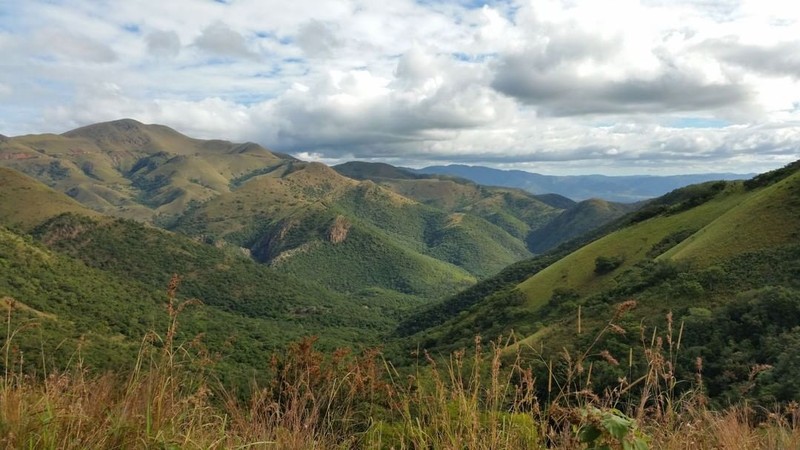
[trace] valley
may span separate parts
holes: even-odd
[[[32,355],[47,349],[39,359],[6,360],[6,366],[22,372],[73,365],[76,356],[94,372],[135,366],[155,330],[168,330],[152,348],[202,340],[202,355],[217,355],[207,374],[246,399],[254,395],[253,384],[265,385],[275,378],[275,356],[289,350],[285,364],[308,364],[290,358],[301,347],[321,365],[324,352],[369,352],[378,345],[396,377],[420,370],[420,351],[433,363],[466,353],[480,358],[480,340],[493,343],[496,361],[513,372],[524,364],[529,366],[532,392],[549,392],[554,372],[564,374],[570,389],[579,389],[573,369],[589,365],[592,389],[613,389],[618,380],[634,381],[650,370],[657,335],[670,342],[672,379],[691,379],[695,361],[703,361],[703,388],[714,406],[731,402],[786,403],[796,398],[796,327],[800,320],[800,171],[798,163],[742,181],[717,180],[685,186],[648,201],[620,203],[594,198],[577,202],[563,196],[481,184],[448,174],[424,173],[379,163],[351,162],[331,167],[268,150],[255,144],[194,140],[166,127],[124,120],[87,126],[67,133],[5,138],[0,144],[0,289],[14,351]],[[751,367],[770,367],[756,381]],[[688,385],[672,388],[671,395],[690,392]],[[436,367],[423,369],[425,378],[434,376]]]

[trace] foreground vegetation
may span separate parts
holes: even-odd
[[[355,353],[345,349],[324,353],[314,349],[315,338],[306,338],[275,354],[263,370],[268,373],[245,395],[222,384],[212,374],[220,356],[208,353],[200,336],[190,341],[177,342],[180,313],[203,306],[177,299],[178,277],[173,278],[166,294],[166,331],[144,335],[136,362],[115,372],[95,372],[83,362],[80,347],[67,367],[57,370],[42,364],[35,373],[22,371],[25,357],[46,360],[46,356],[22,354],[14,343],[22,335],[32,333],[40,323],[16,319],[18,305],[6,298],[6,331],[2,349],[2,382],[0,386],[0,445],[9,448],[441,448],[595,448],[599,449],[770,448],[797,448],[800,443],[800,407],[794,402],[768,407],[740,404],[716,410],[710,408],[704,384],[703,360],[698,359],[686,379],[678,379],[676,366],[683,336],[671,327],[641,343],[644,362],[627,361],[631,376],[604,390],[594,388],[593,367],[601,361],[622,366],[602,345],[636,305],[632,301],[618,305],[613,315],[588,348],[559,355],[540,355],[541,361],[549,361],[549,371],[539,380],[518,351],[509,353],[512,342],[499,340],[485,344],[477,337],[470,351],[458,350],[445,359],[419,353],[417,364],[406,370],[397,370],[374,349]],[[755,375],[767,368],[753,367]],[[634,376],[633,366],[642,367]]]

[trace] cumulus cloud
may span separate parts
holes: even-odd
[[[266,9],[260,1],[212,2],[145,0],[100,9],[93,0],[55,0],[48,2],[15,2],[0,20],[0,46],[4,59],[0,114],[1,133],[61,131],[92,122],[128,117],[167,125],[198,137],[257,141],[268,147],[331,162],[354,157],[418,165],[434,162],[460,162],[556,171],[632,171],[728,169],[759,170],[780,165],[800,156],[800,60],[800,43],[796,36],[800,13],[774,0],[736,0],[731,2],[632,0],[624,2],[625,17],[602,1],[552,0],[495,2],[439,1],[348,2],[309,0],[278,2]],[[125,32],[130,23],[136,23],[143,33]]]
[[[311,20],[300,27],[296,37],[297,44],[309,57],[321,57],[325,58],[333,56],[336,49],[340,47],[343,43],[337,36],[334,30],[329,26],[322,22],[315,20]]]
[[[777,43],[773,45],[755,45],[742,43],[736,38],[727,38],[725,39],[710,40],[701,44],[698,48],[708,51],[727,63],[753,70],[766,75],[779,76],[789,76],[800,80],[800,41],[793,41]]]
[[[257,58],[257,54],[248,49],[246,41],[242,35],[225,24],[221,22],[215,22],[204,29],[198,38],[195,39],[194,43],[198,48],[216,56],[231,57]]]
[[[95,63],[109,63],[117,60],[117,55],[109,46],[82,34],[64,30],[44,30],[36,37],[35,41],[39,49],[44,53],[54,54],[63,59]]]
[[[524,56],[512,56],[502,61],[498,66],[492,86],[498,90],[536,108],[541,114],[563,116],[594,114],[616,114],[659,113],[705,111],[738,106],[748,101],[749,95],[747,87],[735,84],[711,83],[685,73],[671,70],[653,77],[642,78],[634,77],[618,80],[604,80],[594,76],[582,76],[573,70],[537,70],[529,66]]]
[[[366,70],[334,71],[325,75],[314,85],[301,89],[293,89],[273,101],[263,105],[262,111],[270,117],[264,121],[273,124],[280,124],[280,131],[274,134],[278,144],[291,151],[300,151],[310,148],[325,148],[330,155],[378,153],[386,156],[397,150],[400,144],[411,146],[448,139],[460,131],[499,122],[513,115],[514,103],[493,91],[483,83],[484,71],[467,63],[453,60],[448,56],[433,55],[420,48],[412,48],[398,59],[395,73],[390,77],[379,77]]]
[[[180,39],[176,32],[172,31],[165,31],[157,30],[149,33],[145,38],[148,52],[153,56],[167,58],[173,58],[177,57],[180,51],[181,45]]]

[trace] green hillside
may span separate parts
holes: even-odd
[[[27,230],[49,218],[62,213],[71,212],[87,215],[97,215],[97,214],[65,195],[54,190],[19,172],[9,169],[0,167],[0,225],[14,229]]]
[[[534,253],[543,253],[600,228],[625,214],[638,208],[641,204],[624,204],[592,199],[578,203],[556,194],[534,195],[520,189],[486,186],[482,186],[465,179],[446,175],[417,173],[381,163],[349,162],[333,167],[338,172],[355,179],[371,180],[393,191],[424,204],[447,211],[477,216],[501,228],[524,243],[528,250]]]
[[[236,144],[224,141],[193,139],[161,125],[146,125],[130,119],[90,125],[59,135],[48,134],[13,137],[0,142],[0,166],[12,168],[31,176],[60,192],[66,193],[91,209],[107,214],[147,221],[162,215],[162,220],[180,213],[194,202],[202,201],[228,191],[231,180],[247,173],[277,164],[288,159],[285,155],[275,154],[255,144]]]
[[[337,171],[349,177],[361,180],[371,180],[393,191],[423,204],[449,212],[462,213],[480,217],[500,227],[516,238],[524,242],[529,233],[547,223],[561,212],[560,208],[553,206],[533,195],[521,190],[505,188],[481,186],[467,180],[443,175],[429,175],[419,174],[385,164],[378,163],[351,162],[332,167]]]
[[[519,285],[520,292],[524,293],[531,307],[538,307],[548,300],[556,289],[569,289],[584,294],[612,286],[614,281],[610,274],[597,275],[595,271],[596,259],[602,257],[620,259],[618,271],[632,266],[648,256],[654,247],[676,233],[681,233],[687,230],[696,231],[704,227],[741,202],[744,195],[741,185],[729,184],[711,200],[694,208],[673,214],[660,215],[632,226],[623,228],[586,245],[579,250],[565,257]]]
[[[455,292],[474,282],[476,277],[486,277],[509,264],[530,255],[523,243],[499,227],[476,216],[450,213],[418,202],[369,180],[357,181],[343,176],[319,163],[289,162],[250,178],[233,191],[210,200],[190,210],[176,222],[174,230],[215,242],[227,242],[247,249],[255,259],[270,265],[279,271],[303,278],[312,278],[335,290],[359,295],[374,288],[385,289],[401,295],[414,295],[432,299]]]
[[[20,171],[48,186],[51,195],[61,192],[75,201],[36,199],[35,204],[44,205],[24,215],[15,211],[18,223],[5,222],[10,226],[30,227],[56,213],[74,211],[88,214],[88,210],[156,225],[218,246],[240,248],[244,253],[282,273],[318,280],[329,288],[352,295],[369,297],[384,291],[390,298],[421,297],[431,300],[454,293],[512,263],[531,256],[531,235],[559,215],[569,200],[557,197],[537,197],[517,189],[484,187],[462,179],[438,175],[422,175],[386,164],[353,162],[336,167],[338,172],[320,163],[307,163],[265,149],[255,144],[193,139],[161,125],[147,125],[128,119],[85,126],[62,134],[27,135],[3,139],[0,143],[0,166]],[[559,233],[536,248],[555,245],[585,230],[576,228],[574,233]],[[6,192],[9,213],[25,207],[10,188]],[[598,226],[609,218],[599,214],[585,221]]]
[[[518,340],[518,348],[537,354],[558,354],[562,348],[587,349],[610,317],[624,334],[603,334],[598,344],[621,359],[631,348],[640,347],[640,327],[652,334],[655,327],[665,331],[667,313],[672,311],[673,332],[684,322],[684,367],[693,367],[693,358],[700,357],[708,361],[708,388],[717,396],[731,396],[748,382],[748,364],[780,365],[782,374],[794,367],[789,354],[772,340],[792,331],[791,318],[800,307],[800,172],[795,168],[765,182],[718,182],[692,186],[671,193],[618,220],[617,229],[585,245],[520,263],[481,283],[404,321],[398,331],[410,343],[441,352],[468,345],[476,334],[489,338],[513,333]],[[778,322],[785,325],[764,329],[761,344],[745,343],[747,320],[755,321],[752,328],[765,327],[770,318],[743,319],[742,308],[768,308],[772,301],[788,319]],[[772,374],[752,392],[761,400],[785,401],[792,394],[775,392],[787,383]],[[626,374],[604,362],[595,360],[597,382],[614,380]],[[617,305],[634,299],[635,308],[621,315],[615,312]]]
[[[543,226],[531,232],[527,238],[528,247],[535,253],[543,253],[561,244],[590,232],[605,224],[621,217],[625,214],[636,209],[639,205],[608,202],[600,199],[589,199],[569,207],[558,216]]]
[[[188,341],[199,335],[209,351],[223,358],[218,366],[219,376],[245,387],[249,376],[266,367],[271,352],[303,337],[318,334],[321,347],[329,349],[377,344],[379,337],[392,329],[404,312],[420,303],[419,298],[372,290],[359,297],[347,297],[324,288],[311,278],[298,279],[256,262],[238,247],[207,245],[190,238],[130,220],[105,217],[81,207],[75,201],[19,173],[2,168],[2,195],[13,195],[14,204],[41,205],[31,210],[10,208],[3,201],[2,220],[4,224],[25,224],[24,231],[15,231],[0,225],[0,300],[6,311],[12,303],[15,324],[36,323],[35,333],[28,330],[14,340],[19,349],[34,356],[44,347],[54,367],[65,367],[81,347],[81,357],[95,369],[102,370],[132,364],[141,340],[151,330],[166,330],[167,321],[165,289],[174,273],[181,277],[180,300],[195,298],[203,303],[186,308],[181,319],[181,338]]]
[[[182,274],[181,299],[196,298],[203,303],[186,308],[181,321],[181,339],[190,340],[199,335],[210,351],[224,357],[218,367],[220,376],[244,386],[249,375],[266,368],[271,351],[307,335],[319,335],[323,348],[370,344],[392,324],[397,311],[409,305],[356,302],[340,297],[310,283],[291,279],[249,261],[206,246],[201,246],[131,222],[101,221],[75,216],[60,216],[40,230],[38,237],[50,247],[0,228],[0,261],[4,275],[0,281],[0,298],[15,298],[15,321],[34,320],[39,324],[35,332],[23,332],[15,342],[25,352],[35,356],[43,346],[53,367],[65,367],[68,360],[75,358],[78,345],[87,364],[97,370],[110,369],[133,362],[141,339],[151,330],[165,330],[167,322],[165,290],[172,272]]]

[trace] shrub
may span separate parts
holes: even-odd
[[[613,271],[617,268],[621,266],[624,261],[624,258],[620,256],[606,257],[608,256],[598,256],[595,260],[595,274],[601,275],[609,273]]]

